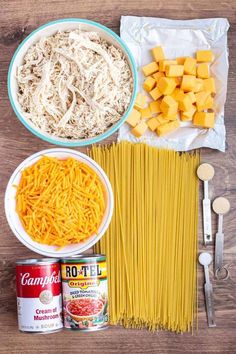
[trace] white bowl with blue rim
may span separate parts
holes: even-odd
[[[8,183],[5,194],[5,212],[8,223],[12,231],[19,241],[32,251],[45,256],[61,258],[79,254],[82,253],[92,247],[103,235],[109,226],[113,212],[114,202],[112,187],[106,174],[102,168],[92,159],[86,155],[73,149],[59,148],[52,148],[54,149],[49,149],[38,152],[30,156],[19,165],[13,173]],[[62,248],[58,249],[58,247],[39,243],[34,241],[25,230],[16,211],[16,197],[17,187],[20,181],[23,170],[35,163],[44,156],[55,157],[59,159],[65,159],[70,157],[80,161],[87,165],[92,169],[93,169],[100,179],[104,187],[104,194],[106,206],[103,218],[97,233],[92,235],[80,243],[68,245]]]
[[[8,73],[8,95],[13,109],[18,118],[31,133],[44,140],[53,144],[70,147],[80,146],[84,146],[98,142],[110,136],[125,122],[133,107],[137,91],[138,81],[136,66],[133,56],[126,44],[118,35],[108,28],[98,23],[86,19],[68,18],[47,23],[35,30],[24,39],[15,52],[11,61]],[[131,70],[133,81],[133,90],[131,99],[128,107],[126,111],[119,121],[113,125],[102,134],[98,135],[95,137],[84,139],[69,139],[53,136],[37,128],[25,115],[18,101],[17,95],[18,93],[18,85],[16,77],[17,68],[22,65],[24,57],[29,48],[43,37],[47,37],[53,35],[59,30],[64,31],[74,30],[78,27],[83,30],[88,31],[95,31],[104,39],[118,48],[121,49],[129,64]]]

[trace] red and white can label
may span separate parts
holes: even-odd
[[[17,299],[18,318],[19,330],[30,332],[44,332],[57,330],[63,327],[62,316],[62,306],[61,281],[60,264],[58,263],[44,265],[38,264],[31,265],[25,264],[20,264],[16,266]]]

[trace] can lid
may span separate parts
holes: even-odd
[[[43,258],[41,259],[28,259],[18,260],[17,259],[16,264],[21,265],[21,264],[24,265],[24,264],[26,265],[30,265],[39,264],[44,265],[58,263],[59,261],[59,259],[51,258]]]
[[[62,264],[63,263],[70,262],[76,262],[76,260],[80,261],[83,260],[98,259],[102,258],[102,259],[106,260],[106,255],[104,254],[81,254],[77,255],[61,259]]]

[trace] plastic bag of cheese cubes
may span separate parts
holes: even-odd
[[[186,151],[197,148],[206,147],[225,151],[224,105],[226,100],[227,87],[228,67],[227,32],[230,25],[226,19],[213,19],[191,20],[184,21],[127,16],[122,16],[121,21],[121,37],[129,47],[136,61],[138,71],[139,85],[135,106],[126,123],[120,127],[118,140],[126,140],[134,142],[145,142],[151,145],[181,151]]]

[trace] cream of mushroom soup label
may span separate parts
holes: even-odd
[[[48,333],[58,331],[63,327],[62,314],[61,274],[59,261],[54,259],[30,259],[28,260],[21,260],[16,262],[16,275],[17,297],[18,323],[20,331],[36,333]]]

